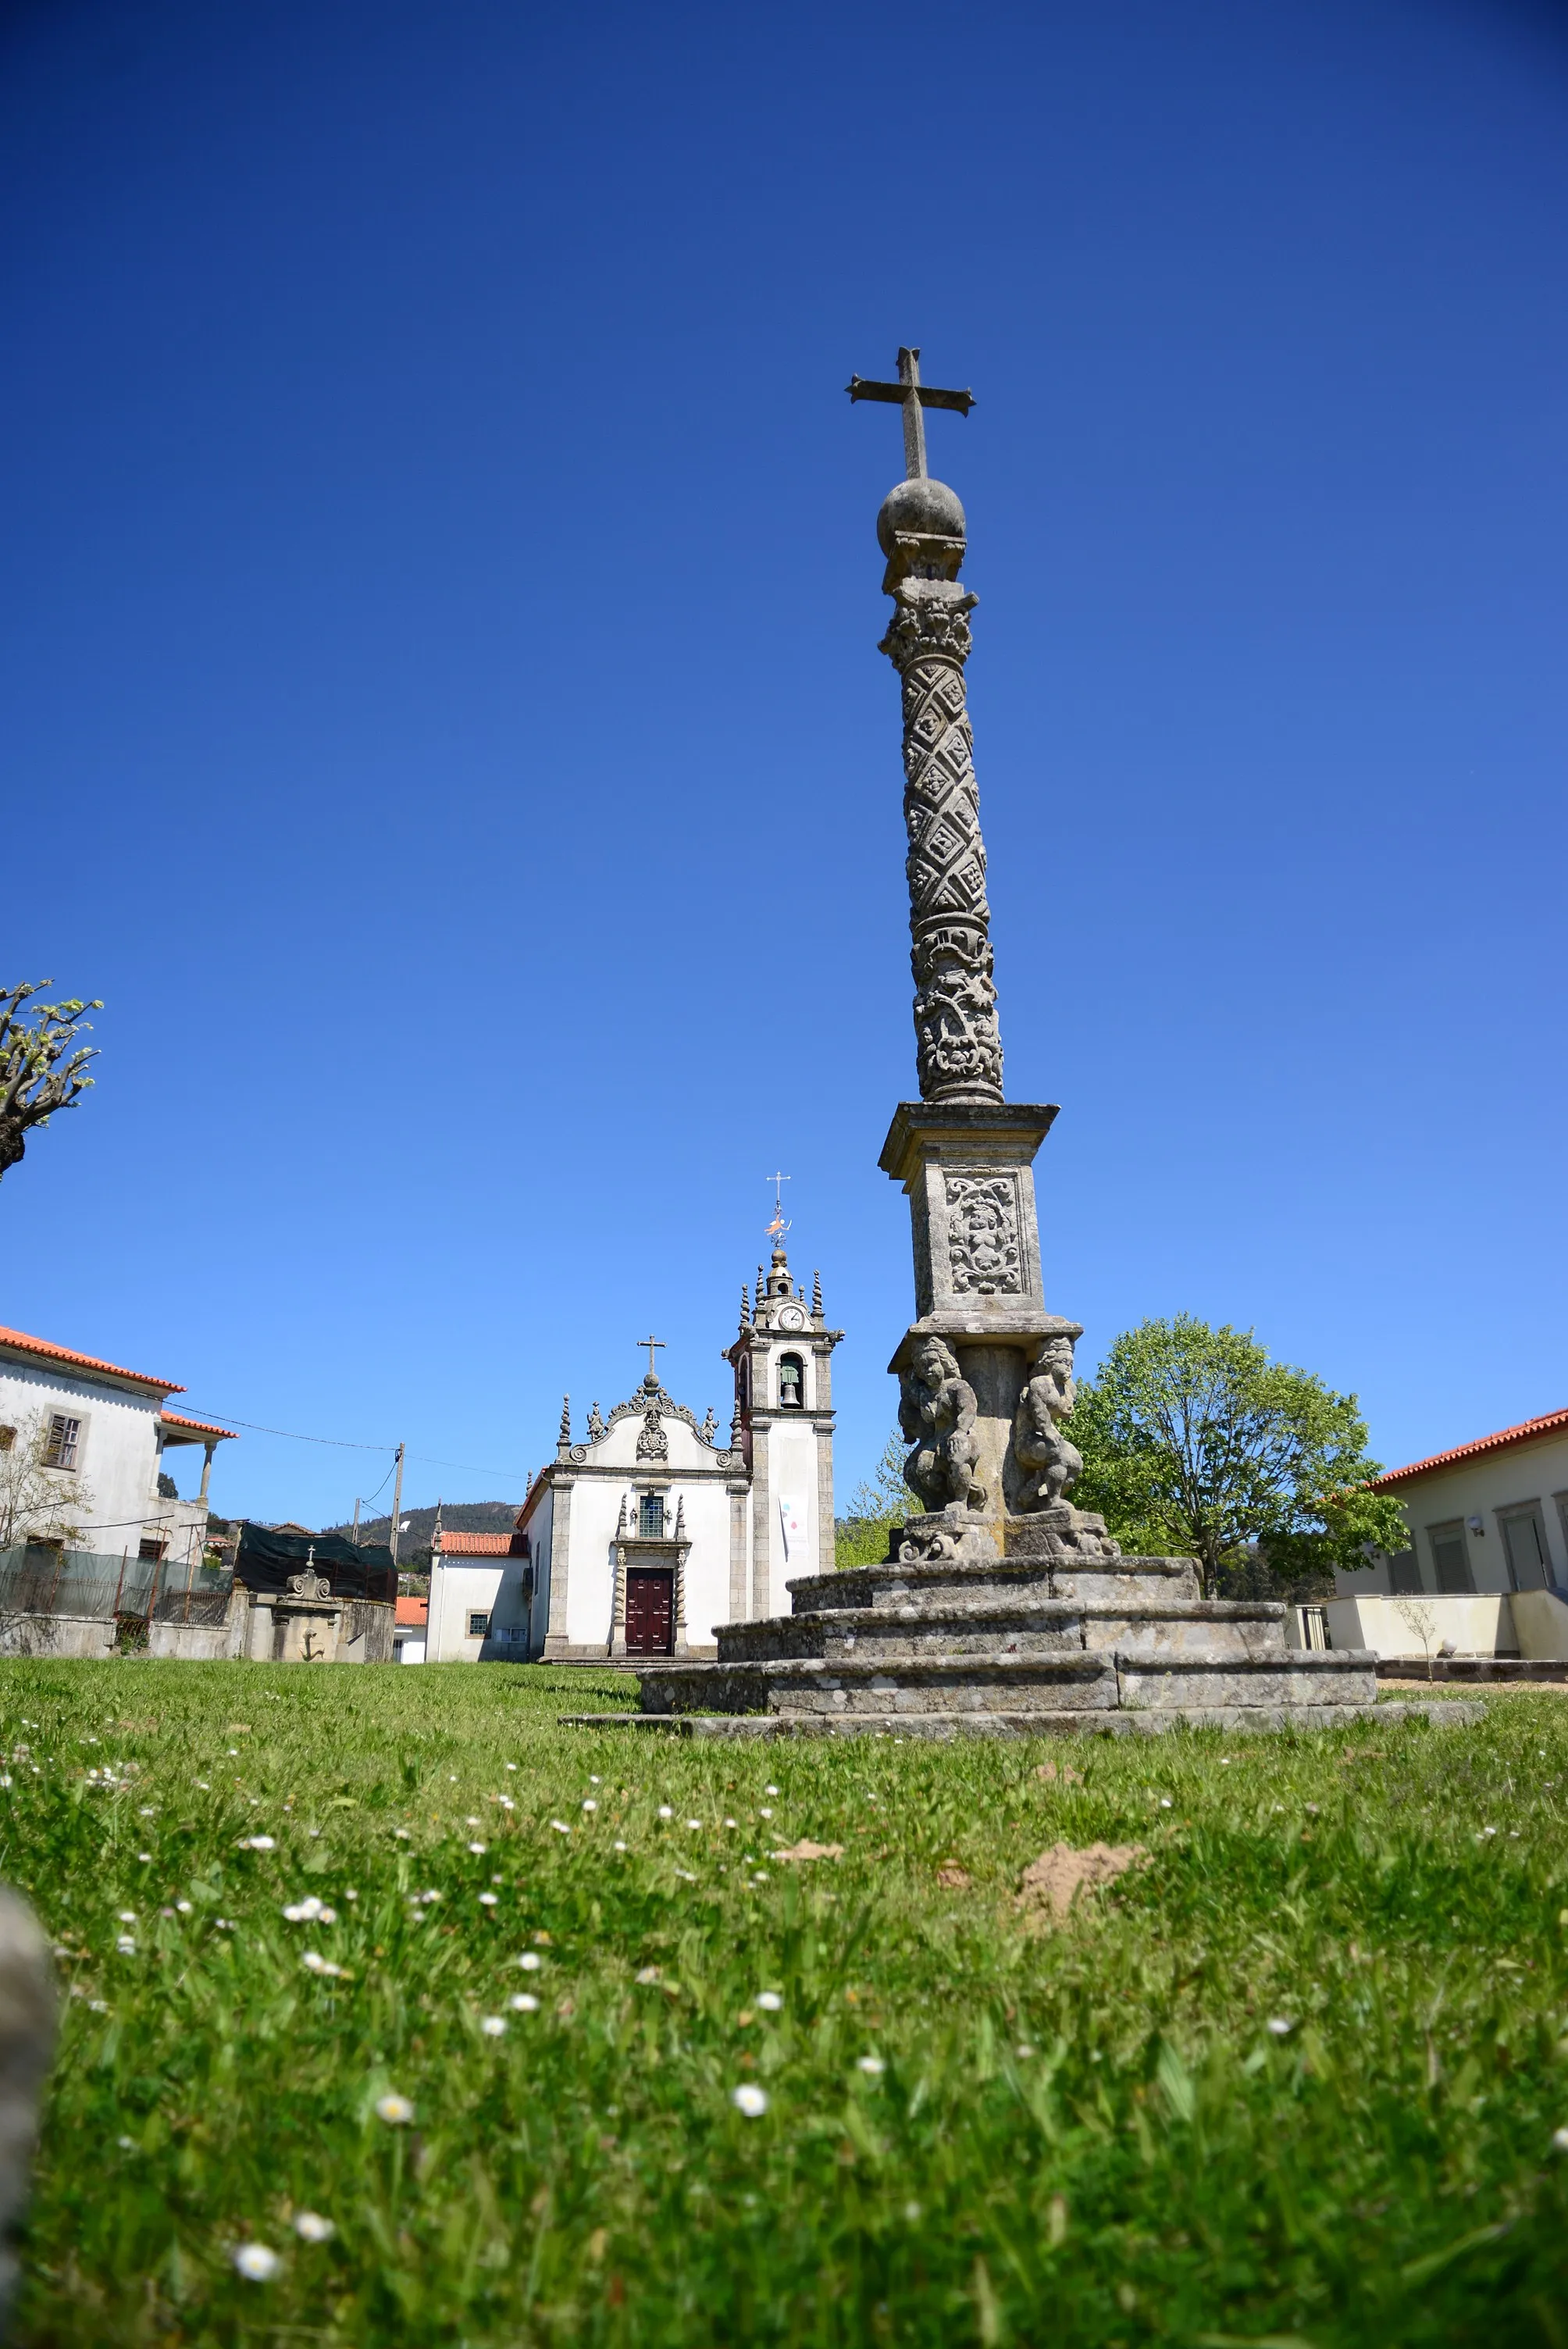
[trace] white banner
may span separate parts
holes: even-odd
[[[779,1506],[786,1562],[794,1560],[798,1553],[804,1555],[807,1539],[807,1521],[805,1503],[798,1497],[780,1494]]]

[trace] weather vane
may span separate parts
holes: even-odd
[[[779,1171],[773,1175],[763,1179],[774,1181],[775,1188],[775,1212],[773,1219],[766,1228],[765,1235],[777,1248],[782,1247],[785,1235],[793,1226],[782,1216],[781,1190],[782,1182],[792,1178]]]

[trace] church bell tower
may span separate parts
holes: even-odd
[[[741,1451],[749,1480],[752,1523],[749,1614],[752,1620],[789,1612],[789,1579],[832,1569],[835,1560],[833,1515],[831,1356],[844,1332],[827,1327],[819,1274],[809,1302],[791,1273],[783,1242],[782,1218],[776,1214],[770,1269],[758,1271],[755,1294],[743,1283],[739,1333],[725,1355],[736,1378],[732,1449]]]

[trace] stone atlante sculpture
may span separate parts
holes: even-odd
[[[1016,1407],[1013,1437],[1013,1458],[1029,1475],[1013,1506],[1020,1515],[1050,1507],[1062,1501],[1083,1471],[1082,1455],[1061,1432],[1059,1423],[1070,1416],[1076,1400],[1072,1337],[1060,1333],[1047,1339],[1035,1359]]]
[[[955,1354],[939,1337],[926,1335],[917,1341],[901,1383],[900,1428],[913,1448],[903,1472],[909,1487],[934,1512],[953,1504],[966,1509],[983,1510],[986,1495],[974,1474],[980,1450],[973,1432],[978,1410],[975,1389],[963,1378]]]

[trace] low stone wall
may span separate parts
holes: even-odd
[[[256,1661],[274,1661],[275,1619],[271,1601],[237,1590],[225,1616],[217,1622],[108,1618],[32,1612],[0,1613],[0,1657],[99,1659],[114,1655],[221,1661],[248,1656]],[[345,1599],[324,1610],[317,1622],[319,1647],[308,1656],[285,1656],[284,1661],[328,1661],[349,1663],[393,1663],[395,1608],[383,1603]]]
[[[1322,1607],[1331,1648],[1369,1650],[1381,1660],[1439,1658],[1446,1644],[1456,1657],[1509,1658],[1552,1661],[1568,1661],[1568,1605],[1554,1592],[1538,1589],[1511,1593],[1414,1594],[1404,1598],[1368,1594],[1324,1601]]]

